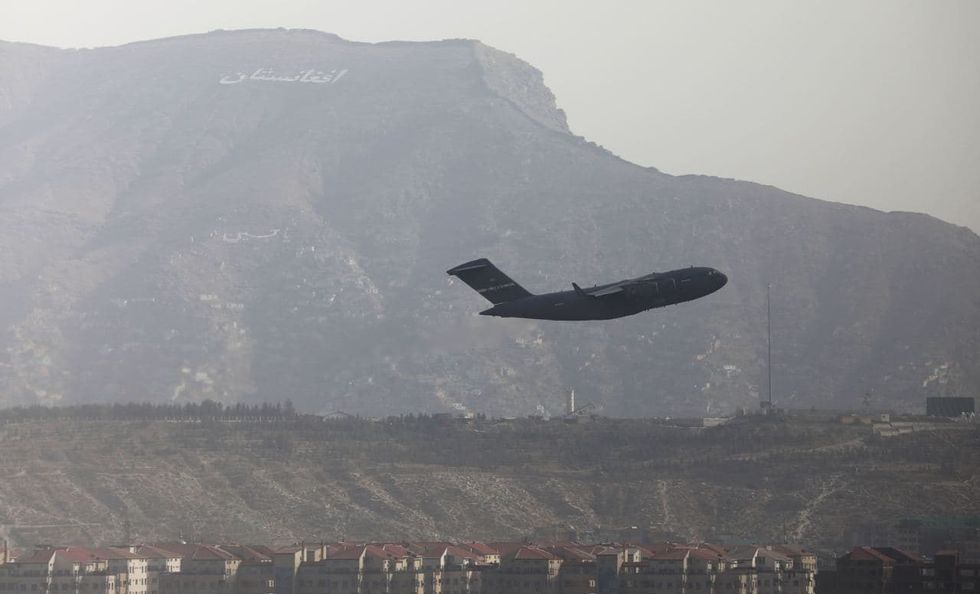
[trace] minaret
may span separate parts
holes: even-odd
[[[568,415],[574,414],[575,410],[576,410],[575,405],[575,394],[574,389],[569,389],[568,393],[567,402],[567,411],[566,411]]]

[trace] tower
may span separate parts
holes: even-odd
[[[760,408],[767,414],[773,412],[772,381],[772,335],[771,312],[771,284],[767,284],[767,360],[766,364],[767,370],[767,390],[768,396],[767,400],[760,402]]]
[[[773,404],[772,393],[772,359],[771,304],[771,283],[767,287],[767,352],[768,388],[768,408],[772,408]]]

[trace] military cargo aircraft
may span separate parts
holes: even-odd
[[[717,291],[727,283],[727,277],[716,269],[704,267],[692,267],[648,275],[584,289],[572,282],[572,290],[535,295],[520,286],[484,257],[452,268],[447,273],[460,279],[492,303],[493,307],[479,313],[483,315],[548,320],[602,320],[628,316],[650,309],[694,300]]]

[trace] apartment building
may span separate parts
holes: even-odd
[[[96,557],[107,561],[107,571],[111,574],[116,575],[117,579],[121,580],[127,594],[148,594],[148,560],[128,547],[112,547],[108,548],[94,548],[89,550]]]
[[[0,566],[0,593],[7,594],[126,594],[125,575],[120,576],[110,572],[108,561],[95,555],[92,550],[79,547],[64,547],[39,549],[17,561]]]
[[[606,545],[595,545],[585,550],[596,556],[597,594],[616,594],[619,590],[620,575],[627,560],[627,551],[621,547]],[[629,562],[636,562],[632,558]]]
[[[750,593],[757,594],[814,594],[816,585],[816,556],[799,547],[791,545],[781,545],[766,547],[750,545],[733,547],[728,551],[726,556],[733,569],[747,570],[746,575],[752,577],[741,580]]]
[[[732,567],[717,576],[715,582],[715,593],[736,594],[758,594],[759,590],[759,575],[752,567]]]
[[[180,573],[182,556],[174,552],[150,545],[140,545],[134,547],[130,547],[130,551],[146,561],[146,568],[147,594],[159,594],[159,576],[164,573]]]
[[[708,549],[688,547],[647,550],[641,549],[640,557],[636,560],[624,563],[619,584],[619,592],[633,594],[647,594],[701,592],[707,594],[715,591],[715,583],[719,574],[724,571],[727,566],[723,557],[716,552]]]
[[[560,557],[542,548],[532,545],[515,545],[505,547],[501,552],[501,560],[498,568],[486,572],[483,578],[484,594],[552,594],[560,592],[559,572],[562,562]]]
[[[394,572],[389,583],[392,593],[418,594],[424,594],[427,584],[431,583],[435,588],[434,580],[427,580],[423,565],[423,558],[411,550],[408,545],[390,543],[378,544],[383,551],[391,557],[394,562],[392,566]]]
[[[484,543],[476,542],[469,542],[458,545],[476,555],[478,564],[484,566],[497,566],[500,562],[500,552],[496,549]]]
[[[658,543],[624,548],[617,558],[609,550],[600,552],[598,558],[605,567],[597,572],[602,585],[602,576],[610,574],[615,566],[612,560],[620,558],[616,588],[608,587],[600,593],[632,594],[814,594],[815,582],[815,559],[804,554],[806,566],[795,567],[793,559],[772,547],[744,546],[727,548],[707,543],[696,545],[681,545],[670,543]]]
[[[558,573],[558,590],[564,594],[597,594],[597,567],[596,556],[590,552],[580,547],[571,545],[552,545],[545,549],[560,558],[561,564]]]
[[[428,543],[420,546],[408,545],[407,550],[417,557],[427,585],[426,594],[476,594],[483,591],[482,574],[483,567],[480,562],[481,556],[469,549],[449,543]]]
[[[672,543],[583,545],[572,543],[463,543],[438,542],[353,544],[343,543],[313,545],[300,544],[275,549],[261,546],[169,543],[111,548],[45,547],[14,563],[0,564],[0,594],[675,594],[814,594],[815,557],[798,547],[724,547],[710,544],[682,545]],[[973,569],[959,562],[957,580],[968,576]],[[947,581],[951,571],[944,569],[936,577]]]
[[[856,547],[836,560],[836,571],[821,572],[816,593],[821,594],[852,594],[856,593],[887,594],[934,592],[980,592],[980,564],[971,558],[964,559],[960,550],[940,550],[930,559],[916,555],[894,547],[863,547]]]
[[[860,546],[837,559],[835,573],[824,577],[821,581],[819,592],[832,592],[836,594],[879,594],[921,591],[921,582],[925,559],[893,547],[878,547]]]
[[[191,545],[166,543],[156,546],[181,556],[180,572],[159,574],[159,594],[233,594],[237,572],[242,560],[214,545]]]
[[[263,561],[257,560],[243,561],[239,565],[235,583],[235,594],[275,594],[275,581],[273,565],[271,559]]]
[[[342,544],[326,546],[321,551],[304,551],[304,559],[295,568],[295,594],[386,594],[391,591],[394,572],[400,568],[403,572],[407,566],[403,563],[399,564],[396,558],[377,545],[350,545]],[[284,570],[278,562],[275,576],[277,594],[290,594],[281,587]],[[407,594],[421,594],[416,584],[412,590],[402,590]],[[399,583],[403,587],[407,584]]]
[[[980,592],[980,563],[965,561],[962,557],[960,552],[955,550],[942,550],[935,554],[931,563],[925,565],[922,569],[922,590],[928,592]]]
[[[818,559],[816,554],[798,545],[788,544],[779,544],[766,547],[791,559],[793,563],[793,568],[799,570],[806,570],[816,572],[817,568]]]

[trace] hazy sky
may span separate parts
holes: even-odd
[[[474,38],[517,55],[541,69],[575,131],[631,161],[673,173],[701,173],[757,181],[818,198],[868,205],[883,210],[920,210],[980,232],[980,0],[861,0],[572,1],[358,0],[0,0],[0,39],[69,47],[89,47],[224,28],[289,27],[321,29],[358,41]]]

